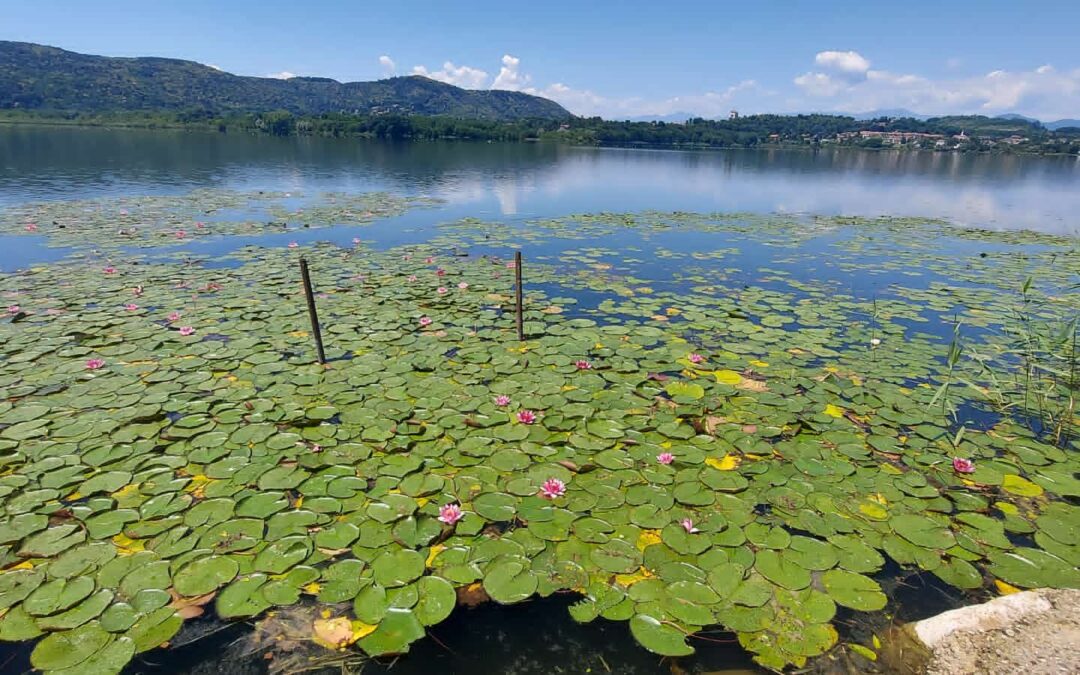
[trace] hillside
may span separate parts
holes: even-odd
[[[86,55],[37,44],[0,41],[0,109],[46,110],[92,112],[201,110],[219,113],[283,110],[300,115],[331,113],[366,114],[390,113],[500,120],[532,118],[565,119],[572,115],[557,103],[546,99],[517,92],[496,90],[467,90],[419,76],[399,77],[379,81],[342,83],[331,79],[298,77],[287,80],[233,75],[196,62],[153,57],[123,58]]]

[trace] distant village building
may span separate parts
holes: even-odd
[[[907,143],[926,141],[938,141],[944,139],[944,135],[917,132],[883,131],[862,130],[855,132],[843,132],[837,135],[837,140],[870,139],[877,138],[881,139],[883,144],[890,145],[901,145]]]
[[[734,109],[730,111],[729,118],[731,120],[735,120],[739,119],[739,115],[738,111]]]

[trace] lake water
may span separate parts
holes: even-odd
[[[531,218],[582,212],[660,210],[867,215],[908,215],[946,218],[958,224],[998,229],[1029,229],[1066,235],[1080,231],[1080,158],[841,150],[803,151],[779,150],[681,151],[579,148],[534,144],[433,143],[402,144],[311,138],[290,139],[168,132],[0,127],[0,206],[28,201],[138,194],[179,193],[202,187],[303,192],[388,190],[397,193],[438,197],[446,204],[428,220],[443,220],[468,215],[483,218]]]
[[[181,194],[197,189],[277,191],[313,197],[325,192],[362,193],[376,191],[441,200],[432,208],[419,208],[361,229],[349,225],[248,236],[213,235],[168,246],[168,251],[219,257],[251,242],[281,247],[327,240],[350,247],[354,235],[383,246],[422,241],[438,233],[434,225],[467,217],[510,223],[577,213],[659,211],[922,216],[993,230],[1034,230],[1053,234],[1080,234],[1080,159],[856,150],[782,151],[702,151],[591,149],[537,144],[421,143],[404,145],[356,140],[284,139],[149,131],[0,127],[0,208],[34,201]],[[698,644],[699,655],[677,667],[637,647],[622,623],[573,624],[564,597],[508,608],[493,606],[461,611],[431,633],[436,639],[417,642],[409,659],[368,666],[369,672],[712,672],[756,668],[729,634],[717,630]],[[777,278],[763,279],[763,270],[780,271],[796,282],[828,283],[856,298],[888,298],[889,284],[901,283],[920,292],[942,279],[932,271],[845,265],[836,255],[843,233],[825,229],[798,241],[798,255],[729,232],[617,231],[603,242],[643,253],[632,268],[635,274],[674,288],[702,282],[671,279],[693,254],[736,247],[726,253],[723,280],[733,287],[779,285]],[[262,672],[259,661],[244,656],[232,640],[243,637],[245,628],[225,628],[220,635],[184,634],[170,653],[151,651],[137,661],[130,672]],[[898,619],[918,618],[964,601],[919,575],[904,584],[896,594]],[[46,248],[44,236],[0,236],[0,272],[58,259],[71,253],[68,249]],[[943,255],[1000,250],[996,243],[939,237],[926,250]],[[528,252],[551,261],[568,249],[598,245],[594,240],[537,242]],[[23,672],[31,644],[0,650],[0,672]],[[953,330],[939,308],[915,329],[946,342]],[[607,290],[540,288],[551,296],[570,292],[592,308],[608,298]],[[593,252],[590,262],[619,266],[628,263],[611,251]],[[203,622],[209,633],[225,624]],[[851,251],[848,264],[864,254]],[[236,264],[236,261],[211,261],[210,265]]]

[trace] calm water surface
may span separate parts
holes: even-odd
[[[805,151],[670,151],[576,148],[535,144],[434,143],[400,144],[351,140],[287,139],[189,133],[0,127],[0,207],[29,201],[181,193],[200,188],[285,191],[313,196],[323,192],[383,191],[440,198],[444,203],[363,228],[359,234],[382,245],[424,240],[436,224],[467,216],[510,222],[582,212],[660,210],[862,215],[907,215],[946,218],[958,224],[998,229],[1028,229],[1061,234],[1080,234],[1080,159],[1073,157],[1033,157],[841,150]],[[601,621],[582,627],[569,620],[565,597],[508,609],[492,606],[471,611],[459,610],[400,662],[368,665],[367,672],[596,673],[744,672],[755,667],[727,633],[694,641],[700,655],[675,667],[637,647],[625,626]],[[248,631],[242,625],[214,634],[220,623],[186,626],[173,652],[151,652],[128,667],[127,672],[263,672],[267,665],[241,648]],[[357,229],[346,226],[255,237],[211,237],[182,247],[201,254],[221,255],[251,241],[274,246],[331,239],[347,246]],[[893,276],[855,275],[828,265],[829,234],[803,244],[805,249],[822,251],[821,264],[792,266],[796,279],[828,280],[860,297],[881,293]],[[45,237],[0,237],[0,271],[64,257],[68,251],[44,247]],[[683,252],[724,245],[722,234],[653,233],[650,245]],[[30,645],[0,647],[0,672],[26,672]],[[741,266],[750,274],[761,266],[782,267],[774,251],[744,251]],[[937,595],[919,587],[920,600],[903,600],[907,620],[939,611],[924,601]],[[557,255],[561,244],[531,253]],[[624,246],[640,233],[619,235]],[[965,245],[942,240],[941,247]]]
[[[676,151],[578,148],[540,144],[438,143],[397,144],[370,141],[309,138],[283,139],[215,134],[0,126],[0,205],[44,199],[179,193],[202,187],[304,192],[383,190],[442,198],[447,204],[428,220],[441,220],[468,215],[487,218],[552,216],[578,212],[660,210],[783,212],[858,215],[911,215],[947,218],[959,224],[1001,229],[1029,229],[1057,233],[1080,233],[1080,158],[850,150],[793,151],[787,150]]]

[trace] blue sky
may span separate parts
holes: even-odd
[[[188,0],[176,3],[148,0],[12,0],[0,13],[0,39],[39,42],[82,52],[120,56],[155,55],[190,59],[244,75],[320,75],[346,81],[419,73],[468,87],[517,89],[555,98],[576,113],[619,117],[687,112],[709,116],[725,115],[733,107],[741,112],[846,111],[904,108],[927,114],[1017,112],[1043,118],[1080,117],[1080,0],[1047,0],[1031,4],[1018,0],[876,2],[761,0],[757,2],[697,1],[666,3],[625,0],[505,2],[270,0]]]

